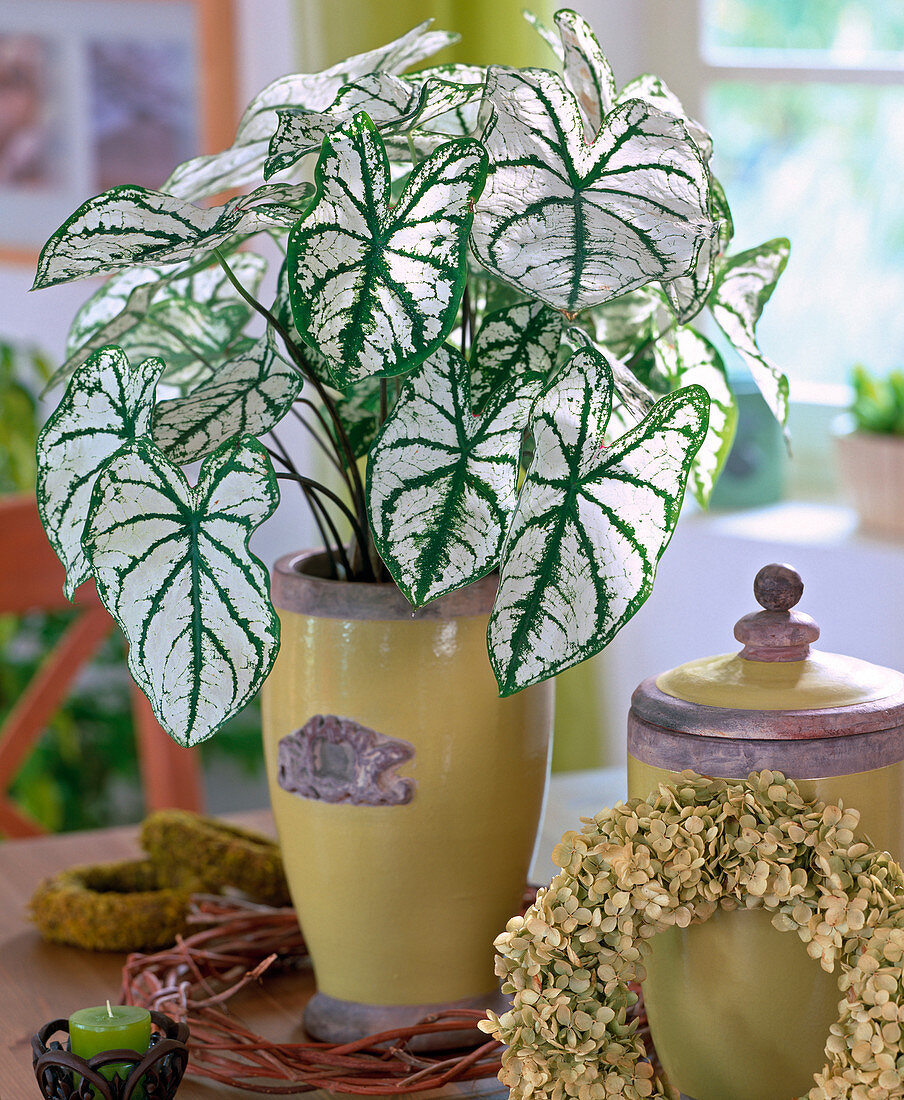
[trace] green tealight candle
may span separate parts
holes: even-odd
[[[109,1000],[105,1006],[85,1008],[74,1012],[69,1019],[70,1051],[85,1060],[108,1051],[124,1049],[143,1054],[147,1051],[150,1043],[151,1027],[150,1013],[147,1009],[135,1006],[110,1005]],[[126,1078],[132,1067],[127,1063],[114,1063],[101,1069],[102,1075],[109,1080],[116,1076]]]

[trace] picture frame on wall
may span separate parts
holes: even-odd
[[[123,183],[159,189],[177,164],[197,154],[217,151],[231,144],[237,121],[233,0],[0,0],[0,261],[33,262],[44,242],[86,198]]]

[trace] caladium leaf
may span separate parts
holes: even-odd
[[[472,408],[476,411],[482,407],[489,395],[508,380],[531,374],[546,380],[554,369],[564,323],[562,315],[538,302],[524,302],[489,314],[485,318],[471,348],[470,359]]]
[[[522,439],[531,405],[544,383],[537,378],[515,379],[491,396],[482,414],[472,415],[468,365],[458,351],[444,344],[407,380],[369,455],[367,482],[369,509],[376,547],[400,589],[415,607],[486,575],[496,566],[508,520],[516,501]]]
[[[417,125],[429,128],[434,121],[469,104],[479,104],[483,88],[482,83],[470,85],[433,78],[420,82],[375,71],[343,87],[334,103],[326,111],[312,112],[293,107],[277,109],[278,127],[270,142],[268,158],[264,168],[265,179],[290,167],[307,154],[319,150],[325,137],[340,126],[351,122],[358,113],[365,112],[379,132],[405,132]]]
[[[47,390],[69,378],[74,370],[94,352],[105,346],[117,344],[130,354],[131,333],[143,326],[152,303],[167,297],[183,297],[215,310],[229,305],[231,312],[240,300],[219,264],[198,269],[198,265],[187,265],[184,275],[178,265],[168,269],[146,266],[133,267],[112,275],[78,311],[70,327],[67,340],[66,359],[47,384]],[[255,295],[267,266],[264,258],[249,252],[241,252],[231,258],[231,269],[250,293]],[[250,317],[251,309],[242,302],[246,317]],[[139,333],[136,346],[148,340]]]
[[[370,375],[395,376],[417,365],[442,343],[454,324],[465,283],[467,235],[472,221],[472,203],[481,191],[486,171],[486,156],[478,142],[464,140],[447,143],[414,170],[395,209],[390,209],[389,166],[382,140],[367,116],[363,114],[325,139],[316,172],[317,200],[306,215],[295,224],[289,237],[290,293],[296,328],[326,358],[339,388]]]
[[[574,665],[600,651],[639,608],[651,591],[656,567],[676,524],[691,462],[706,433],[708,398],[700,387],[692,387],[661,399],[643,422],[606,448],[602,445],[610,410],[612,375],[605,358],[591,349],[579,350],[536,402],[531,423],[536,447],[503,550],[500,584],[488,631],[490,657],[502,695],[508,695]]]
[[[145,318],[124,337],[126,350],[134,357],[153,355],[164,359],[166,367],[161,380],[186,391],[215,374],[226,360],[249,349],[255,341],[241,333],[248,317],[242,303],[235,302],[216,310],[184,298],[165,297],[150,307]]]
[[[221,207],[200,208],[172,195],[131,185],[115,187],[85,202],[50,238],[40,253],[33,290],[92,275],[105,274],[133,264],[170,264],[193,259],[201,249],[208,252],[227,244],[238,235],[247,235],[268,228],[291,225],[310,198],[310,185],[272,184],[231,200]]]
[[[653,105],[683,121],[690,135],[707,164],[711,158],[713,149],[712,136],[703,126],[689,115],[679,99],[660,78],[650,74],[644,74],[627,83],[617,97],[617,103],[624,103],[631,99],[638,99]]]
[[[778,238],[733,256],[725,257],[720,264],[709,303],[714,318],[750,371],[766,402],[780,424],[787,425],[789,388],[787,378],[760,350],[756,341],[755,328],[764,307],[771,296],[788,260],[790,245],[786,239]]]
[[[689,274],[662,284],[664,295],[671,306],[679,324],[685,324],[700,312],[706,303],[715,283],[716,262],[719,249],[719,235],[718,226],[714,225],[710,236],[701,240],[696,263]]]
[[[258,437],[267,433],[282,420],[301,391],[303,383],[301,375],[280,357],[270,332],[247,351],[222,365],[213,377],[196,388],[187,396],[157,403],[154,421],[154,441],[173,463],[184,464],[202,458],[230,440],[246,435]]]
[[[573,313],[659,279],[672,279],[691,270],[701,239],[711,233],[707,169],[681,121],[635,99],[609,112],[593,144],[586,144],[577,103],[560,78],[544,70],[489,69],[485,101],[489,114],[482,140],[490,156],[490,169],[484,194],[475,216],[471,242],[476,256],[489,271],[553,307]]]
[[[585,133],[587,140],[592,140],[599,130],[603,119],[615,103],[617,90],[612,70],[589,24],[574,11],[564,9],[557,12],[554,17],[562,42],[565,83],[575,96],[585,123]]]
[[[454,106],[440,113],[425,114],[418,118],[415,134],[415,143],[426,137],[439,139],[444,136],[459,137],[472,135],[477,125],[482,95],[473,91],[479,86],[481,93],[485,83],[487,70],[486,66],[453,63],[420,70],[409,77],[413,83],[446,82],[467,86],[468,96]]]
[[[655,403],[654,395],[625,362],[606,348],[605,353],[583,328],[571,325],[565,332],[565,341],[576,349],[589,348],[604,355],[611,373],[614,394],[618,399],[616,410],[611,413],[607,434],[607,438],[612,438],[612,427],[619,427],[618,436],[640,422],[650,411]],[[617,424],[613,424],[618,412]]]
[[[390,73],[398,73],[457,41],[458,35],[428,30],[433,20],[427,20],[387,45],[349,58],[317,74],[292,74],[273,81],[252,100],[242,117],[233,145],[221,153],[199,156],[179,165],[163,186],[164,191],[193,201],[256,182],[261,175],[276,122],[275,113],[276,108],[293,106],[312,111],[324,111],[334,101],[342,86],[364,75],[378,70]]]
[[[702,507],[708,506],[712,492],[729,454],[736,430],[738,412],[721,355],[711,343],[693,329],[681,326],[673,333],[663,337],[654,344],[653,350],[656,366],[673,389],[694,385],[701,385],[710,397],[710,411],[707,435],[697,454],[690,473],[689,486]]]
[[[628,358],[655,337],[658,330],[657,314],[665,309],[661,296],[650,287],[645,287],[602,304],[589,312],[589,319],[592,324],[596,344],[605,349],[606,354],[611,354],[622,359]]]
[[[381,380],[377,378],[367,378],[353,384],[334,399],[336,411],[343,425],[355,458],[360,458],[367,454],[381,426]],[[335,436],[335,432],[331,427],[331,434]]]
[[[564,62],[564,49],[561,41],[561,37],[548,27],[531,11],[525,10],[522,13],[524,18],[540,36],[546,43],[560,62]]]
[[[75,373],[62,399],[43,427],[37,442],[37,504],[47,536],[66,570],[64,590],[70,600],[76,588],[90,576],[90,568],[82,549],[81,539],[95,478],[113,455],[134,439],[150,432],[155,387],[164,365],[160,359],[148,359],[133,366],[119,347],[107,347],[95,352]]]
[[[195,745],[211,736],[254,695],[269,672],[279,645],[279,621],[270,603],[267,569],[248,551],[248,540],[253,530],[273,512],[278,501],[277,483],[264,448],[252,438],[222,447],[204,461],[195,487],[148,439],[139,439],[121,450],[103,470],[95,485],[83,542],[104,605],[119,624],[129,643],[128,663],[134,679],[147,696],[161,725],[181,745]]]

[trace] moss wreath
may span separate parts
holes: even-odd
[[[514,1000],[510,1011],[481,1022],[482,1029],[507,1044],[499,1077],[516,1098],[547,1100],[661,1097],[677,1100],[678,1094],[656,1076],[626,1011],[637,999],[627,983],[642,981],[645,941],[671,925],[685,926],[706,920],[718,908],[766,908],[778,930],[796,932],[826,971],[840,965],[839,989],[844,996],[826,1044],[827,1062],[807,1095],[810,1100],[887,1100],[904,1097],[904,1057],[901,1040],[904,1017],[904,874],[894,860],[858,837],[859,811],[804,799],[793,781],[766,769],[740,781],[714,780],[686,771],[675,784],[663,784],[651,800],[632,799],[585,821],[582,831],[566,833],[552,859],[561,869],[523,917],[514,917],[497,940],[497,971]]]

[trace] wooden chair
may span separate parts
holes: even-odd
[[[52,651],[46,657],[0,728],[0,832],[12,838],[38,835],[47,831],[8,798],[8,790],[14,775],[65,697],[76,675],[116,626],[101,604],[92,581],[79,587],[73,603],[78,612]],[[26,494],[0,498],[0,613],[21,614],[32,611],[53,611],[72,607],[63,594],[64,571],[42,529],[34,498]],[[173,807],[200,811],[203,800],[198,752],[178,746],[160,727],[144,694],[132,684],[132,708],[146,810]]]

